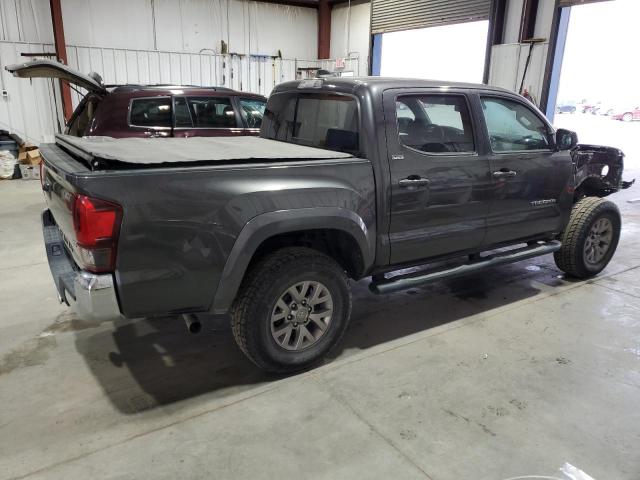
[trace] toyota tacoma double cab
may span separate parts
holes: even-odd
[[[371,277],[371,292],[381,294],[551,253],[560,271],[582,280],[600,273],[611,260],[619,240],[621,219],[617,206],[602,198],[632,184],[622,180],[624,153],[614,148],[578,144],[575,132],[553,128],[541,112],[520,95],[483,85],[372,77],[311,79],[280,84],[269,98],[259,137],[217,138],[120,138],[58,136],[55,143],[40,146],[44,160],[41,179],[47,206],[42,216],[47,254],[60,299],[74,306],[80,315],[95,318],[122,315],[128,318],[167,315],[183,316],[190,329],[197,330],[199,313],[230,314],[231,328],[240,348],[259,368],[274,372],[294,372],[317,364],[342,337],[351,315],[350,281]]]

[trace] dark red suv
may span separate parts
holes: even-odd
[[[75,110],[67,125],[65,133],[76,136],[145,137],[170,137],[258,135],[267,99],[260,95],[236,91],[222,87],[209,87],[158,85],[133,85],[105,86],[100,76],[94,73],[85,75],[57,62],[49,60],[36,60],[22,64],[7,66],[7,70],[20,78],[61,78],[88,91]]]

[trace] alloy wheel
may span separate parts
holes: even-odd
[[[326,286],[316,281],[302,281],[290,286],[279,297],[271,313],[271,333],[273,338],[280,347],[290,351],[301,351],[317,343],[326,332],[331,322],[333,311],[333,298]]]
[[[611,246],[613,238],[613,226],[611,221],[607,218],[602,218],[596,220],[589,231],[585,242],[584,249],[585,260],[588,264],[595,265],[599,264],[606,256]]]

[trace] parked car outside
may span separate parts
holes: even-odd
[[[640,107],[636,107],[631,109],[624,109],[616,111],[611,117],[612,119],[627,122],[640,120]]]
[[[562,105],[558,105],[556,109],[557,113],[561,114],[564,113],[568,113],[572,114],[576,112],[576,107],[575,105],[567,104],[560,104]]]
[[[597,109],[597,105],[592,103],[581,103],[580,105],[579,103],[580,112],[584,114],[585,113],[592,113],[592,112],[596,107]]]
[[[236,136],[258,135],[266,103],[264,96],[217,87],[178,86],[170,85],[129,85],[105,86],[100,76],[94,73],[85,75],[57,62],[49,60],[34,60],[30,62],[5,67],[16,76],[24,78],[60,78],[84,89],[88,92],[77,106],[66,126],[65,133],[73,136],[148,137]]]

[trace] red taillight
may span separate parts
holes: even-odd
[[[73,213],[74,227],[78,249],[84,268],[93,272],[99,272],[112,271],[115,263],[117,241],[122,213],[121,207],[114,203],[81,195],[77,195],[74,202]]]

